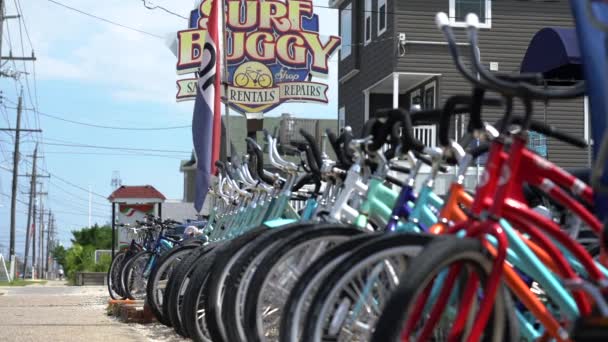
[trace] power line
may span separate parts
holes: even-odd
[[[50,185],[54,188],[56,188],[69,195],[76,199],[82,200],[88,202],[88,198],[82,197],[71,192],[62,187],[61,187],[55,183],[54,183],[51,178],[49,181]],[[105,206],[109,205],[109,203],[102,203],[94,201],[91,201],[91,203],[96,205]]]
[[[52,209],[53,213],[66,214],[66,215],[83,216],[89,216],[89,214],[87,213],[81,213],[66,211],[60,211]],[[92,217],[107,219],[109,218],[110,214],[109,214],[106,216],[97,215],[91,214]]]
[[[131,27],[121,24],[117,22],[106,19],[69,6],[57,1],[53,0],[46,0],[57,5],[68,9],[84,15],[89,17],[94,18],[113,25],[136,32],[143,34],[160,39],[165,39],[158,35]]]
[[[63,118],[59,116],[46,113],[42,112],[39,112],[40,115],[62,121],[68,122],[74,124],[98,128],[118,130],[143,131],[150,131],[171,130],[176,129],[191,128],[191,125],[177,126],[160,127],[148,128],[128,127],[110,126],[96,124],[86,123],[68,119]]]
[[[54,178],[52,179],[57,179],[64,183],[81,190],[87,193],[91,192],[90,193],[105,200],[107,200],[106,196],[97,193],[89,190],[81,186],[77,185],[58,176],[40,167],[38,167],[39,170],[52,176]],[[30,160],[24,159],[26,163],[31,164]]]
[[[188,20],[190,18],[181,15],[166,8],[158,5],[152,6],[147,4],[146,0],[141,0],[145,8],[152,10],[159,9],[169,14]]]
[[[172,153],[180,153],[187,154],[192,153],[188,151],[170,150],[154,149],[134,148],[115,146],[109,146],[95,145],[83,144],[71,142],[63,142],[60,140],[47,138],[46,141],[59,141],[59,143],[49,142],[45,143],[46,145],[57,146],[77,147],[82,148],[102,149],[111,150],[133,151],[142,152],[149,152]]]
[[[100,155],[122,157],[122,156],[129,157],[143,157],[164,158],[176,160],[183,160],[191,157],[182,157],[176,156],[155,154],[141,153],[134,154],[122,153],[124,154],[118,153],[104,153],[88,152],[66,151],[45,151],[45,154],[51,154],[72,155],[76,156],[77,155]]]

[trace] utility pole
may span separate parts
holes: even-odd
[[[36,202],[36,198],[34,196],[34,201],[32,215],[33,220],[32,223],[32,234],[33,232],[32,241],[32,273],[31,275],[32,279],[35,279],[35,274],[37,265],[36,252],[36,235],[37,227],[36,222],[37,208],[35,202]],[[36,193],[33,195],[35,196],[38,194]]]
[[[34,154],[31,178],[30,188],[30,192],[28,208],[28,213],[27,226],[25,246],[25,252],[23,268],[23,278],[25,279],[27,272],[27,266],[29,250],[30,233],[32,229],[32,218],[33,206],[35,205],[36,187],[36,175],[37,171],[36,167],[37,163],[37,154],[38,144],[36,144]],[[32,264],[36,261],[32,260]]]
[[[49,209],[47,224],[47,233],[46,250],[45,271],[45,278],[48,279],[49,263],[50,250],[50,246],[52,226],[52,214],[50,210]]]
[[[13,280],[15,273],[15,235],[16,213],[16,207],[18,174],[19,154],[20,133],[20,129],[22,109],[22,96],[23,90],[21,90],[21,94],[18,99],[17,114],[15,137],[15,143],[13,159],[13,172],[11,202],[10,236],[10,249],[9,253],[10,263],[10,276]]]
[[[41,279],[42,277],[42,271],[44,263],[43,261],[44,259],[43,240],[44,242],[44,208],[43,203],[42,196],[40,196],[40,205],[39,230],[40,234],[39,243],[39,253],[38,274]]]
[[[2,44],[4,17],[4,7],[5,5],[4,0],[0,0],[0,56],[2,56]]]
[[[11,52],[9,52],[9,56],[2,56],[2,45],[3,29],[4,19],[15,19],[20,18],[20,15],[5,15],[4,11],[5,9],[5,1],[0,0],[0,60],[7,60],[30,61],[37,61],[33,51],[31,57],[13,57]]]
[[[92,190],[90,185],[89,187],[89,191],[88,214],[88,227],[90,228],[92,225]]]

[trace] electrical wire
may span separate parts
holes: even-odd
[[[141,30],[121,24],[117,22],[106,19],[84,11],[78,9],[54,0],[46,0],[52,3],[65,8],[81,14],[101,21],[126,29],[146,35],[156,38],[165,40],[162,36]]]
[[[147,1],[145,0],[141,0],[145,8],[152,10],[159,9],[165,12],[174,16],[182,18],[186,20],[190,19],[189,18],[181,15],[166,8],[161,6],[156,5],[154,6],[148,5]]]
[[[45,154],[55,154],[68,155],[68,156],[72,155],[76,156],[81,155],[95,156],[99,155],[119,157],[135,157],[133,156],[144,157],[165,158],[175,160],[185,160],[191,157],[183,157],[167,155],[162,155],[143,153],[132,154],[124,153],[123,154],[119,153],[102,153],[88,152],[66,151],[45,151]]]
[[[190,125],[176,126],[160,127],[146,128],[130,127],[108,126],[104,125],[87,123],[68,119],[63,118],[59,116],[46,113],[42,112],[39,112],[40,115],[62,121],[74,124],[79,125],[97,128],[117,130],[142,131],[153,131],[170,130],[188,128],[193,127]]]
[[[40,167],[37,167],[38,170],[50,175],[55,179],[57,179],[66,184],[83,191],[87,193],[91,192],[91,194],[96,196],[105,200],[107,200],[107,197],[105,196],[89,190],[83,187],[66,180],[63,178],[57,175],[52,173],[47,170]],[[33,163],[28,160],[24,159],[24,161],[30,165],[33,165],[31,164]]]
[[[85,148],[113,150],[144,152],[174,153],[190,154],[192,151],[169,150],[157,149],[133,148],[117,146],[111,146],[95,145],[85,144],[74,142],[65,141],[57,139],[46,138],[47,141],[52,141],[45,143],[46,145],[57,146],[63,146]]]

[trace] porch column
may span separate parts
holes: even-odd
[[[394,109],[399,108],[399,74],[397,73],[393,73],[393,107]]]

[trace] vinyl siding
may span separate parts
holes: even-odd
[[[572,23],[568,1],[548,2],[540,2],[505,0],[494,0],[492,4],[492,27],[488,29],[481,29],[479,35],[481,56],[485,63],[498,62],[500,72],[518,72],[529,43],[536,32],[545,27],[555,26],[560,27],[572,27]],[[407,44],[405,55],[396,58],[396,70],[400,72],[436,73],[442,74],[439,84],[439,103],[443,103],[450,95],[469,93],[470,84],[456,71],[446,46],[440,46]],[[398,3],[393,15],[395,35],[405,32],[408,40],[444,42],[443,36],[435,26],[434,17],[438,11],[449,12],[449,0],[409,0]],[[584,135],[583,104],[582,99],[567,101],[554,101],[549,104],[545,113],[545,106],[542,102],[535,104],[535,119],[542,120],[567,132],[580,137]],[[548,145],[548,158],[562,167],[578,167],[587,165],[587,153],[549,138]],[[485,111],[485,119],[492,122],[501,116],[501,112],[489,109]],[[465,42],[465,28],[455,28],[459,42]],[[460,47],[461,54],[468,56],[468,47]]]
[[[384,78],[394,71],[396,60],[396,50],[394,24],[391,14],[394,10],[395,0],[387,0],[387,30],[378,37],[378,29],[377,0],[372,0],[372,41],[364,46],[364,0],[352,0],[354,13],[353,14],[353,49],[351,55],[339,63],[339,80],[357,67],[360,72],[345,82],[340,84],[339,99],[339,107],[346,107],[346,121],[353,129],[355,133],[359,133],[363,125],[364,105],[365,104],[363,90]],[[345,8],[352,1],[345,1],[339,8]]]

